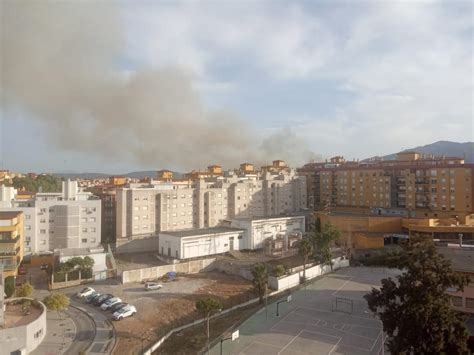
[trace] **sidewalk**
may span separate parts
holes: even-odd
[[[76,335],[76,327],[74,322],[68,314],[64,312],[47,311],[47,328],[46,337],[37,349],[30,354],[35,355],[65,354],[73,342]]]

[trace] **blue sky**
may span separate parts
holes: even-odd
[[[472,3],[468,1],[439,2],[435,1],[300,1],[288,2],[266,1],[159,1],[125,1],[110,3],[100,10],[93,1],[75,11],[73,2],[58,12],[66,11],[62,21],[42,27],[46,21],[39,21],[34,34],[25,34],[24,44],[44,30],[51,47],[35,49],[30,58],[41,58],[53,52],[57,66],[26,68],[12,59],[4,63],[15,63],[10,77],[1,84],[6,93],[3,99],[0,138],[0,167],[24,171],[99,171],[117,173],[140,169],[170,168],[183,170],[202,167],[213,162],[231,165],[257,155],[260,161],[282,157],[288,159],[295,165],[317,156],[327,157],[342,154],[350,159],[393,153],[401,149],[431,143],[438,140],[473,141],[473,42]],[[111,85],[110,76],[134,77],[144,71],[160,71],[176,67],[186,78],[194,92],[183,100],[183,110],[225,111],[232,119],[233,134],[250,135],[246,141],[230,138],[231,153],[218,143],[200,148],[199,139],[186,132],[186,137],[179,137],[182,131],[159,115],[153,118],[143,112],[137,92],[148,95],[150,87],[162,93],[160,83],[135,84],[141,89],[133,94],[121,87],[113,100],[101,91],[93,97],[104,102],[99,104],[89,98],[79,104],[69,97],[82,97],[81,90],[103,84]],[[143,107],[160,108],[172,100],[171,116],[178,117],[182,127],[192,124],[196,132],[214,128],[215,115],[206,113],[195,120],[192,114],[179,112],[181,89],[173,96],[165,89],[158,107],[147,101]],[[64,85],[51,96],[39,94],[41,87],[23,86],[23,79],[16,82],[15,73],[20,77],[25,70],[31,70],[31,77],[48,70],[45,86],[49,86],[48,78]],[[123,135],[122,140],[111,138],[107,146],[98,142],[104,137],[96,133],[131,105],[137,106],[128,118],[117,119],[116,134]],[[289,129],[292,135],[284,145],[285,149],[261,153],[258,148],[249,147]],[[77,52],[88,65],[80,66],[81,78],[61,78],[79,64],[68,54]],[[105,102],[118,103],[116,97],[127,103],[105,120]],[[107,68],[107,80],[77,82],[88,76],[97,77],[96,68]],[[64,92],[69,94],[57,111],[53,104],[40,101],[59,96]],[[110,26],[99,23],[101,10],[115,14]],[[175,151],[169,149],[169,134],[162,133],[163,126],[180,142]],[[78,135],[65,138],[63,124],[70,127]],[[97,40],[88,28],[71,28],[85,22],[97,33]],[[64,42],[71,43],[67,49],[53,45]],[[128,130],[125,122],[136,122],[134,129]],[[15,29],[18,24],[12,21],[3,26]],[[206,149],[224,152],[206,156]],[[83,48],[97,50],[98,54],[84,53]],[[50,2],[47,13],[59,3]],[[195,161],[189,159],[189,152],[196,153]],[[11,69],[4,64],[1,69],[5,73]]]

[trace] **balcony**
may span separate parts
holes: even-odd
[[[10,257],[15,256],[20,252],[20,248],[19,246],[16,248],[10,248],[6,247],[0,248],[0,257]]]
[[[1,232],[0,234],[0,243],[13,244],[19,241],[19,240],[21,236],[19,235],[18,235],[14,238],[13,238],[2,236]]]

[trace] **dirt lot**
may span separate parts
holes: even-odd
[[[205,297],[212,296],[221,300],[225,308],[244,302],[253,297],[252,286],[250,282],[241,278],[217,272],[208,272],[192,275],[181,276],[178,280],[164,283],[162,289],[154,291],[144,291],[143,284],[132,284],[121,287],[112,285],[96,287],[100,292],[110,292],[135,305],[138,311],[136,316],[114,323],[118,338],[115,354],[137,354],[142,348],[147,346],[173,328],[190,322],[201,317],[195,309],[195,300]]]

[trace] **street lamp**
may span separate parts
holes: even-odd
[[[277,304],[276,316],[279,317],[279,304],[282,303],[286,302],[289,303],[292,301],[292,295],[288,295],[286,299],[278,301]]]
[[[207,351],[208,355],[210,351],[209,345],[210,347],[210,318],[212,313],[219,313],[223,310],[222,309],[218,309],[216,310],[210,310],[212,311],[208,312],[207,319]]]

